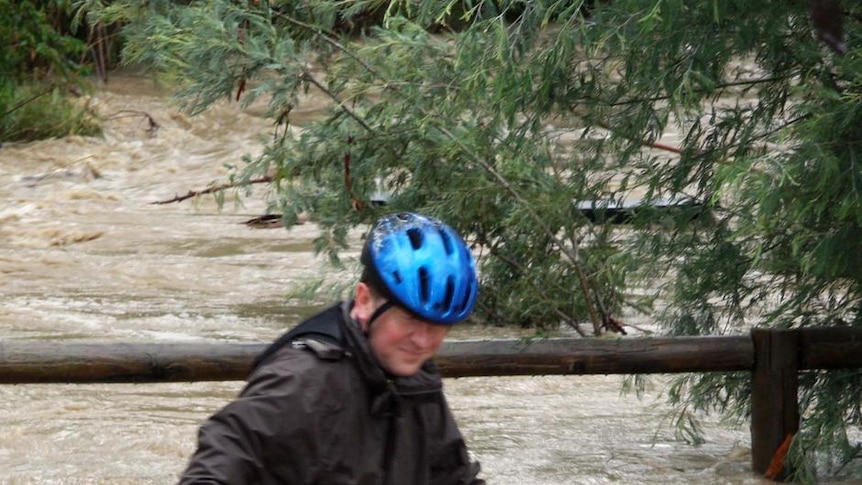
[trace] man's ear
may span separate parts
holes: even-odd
[[[356,284],[354,300],[354,305],[350,316],[359,323],[363,331],[367,331],[368,321],[376,308],[374,296],[369,286],[366,283],[360,282]]]

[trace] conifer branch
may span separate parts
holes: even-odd
[[[368,132],[374,133],[374,130],[367,124],[363,118],[362,118],[349,108],[333,93],[326,87],[321,84],[310,72],[303,70],[302,79],[318,88],[322,92],[325,94],[337,104],[340,109],[353,119]]]
[[[578,277],[583,297],[596,335],[601,335],[602,322],[591,296],[591,282],[583,265],[579,250],[579,245],[576,240],[572,240],[572,248],[567,247],[557,236],[555,232],[546,224],[544,220],[520,194],[503,175],[469,148],[447,128],[443,126],[437,126],[438,130],[459,147],[463,152],[469,156],[497,181],[528,213],[533,220],[542,230],[546,235],[571,262]]]
[[[542,219],[501,174],[462,143],[446,127],[437,127],[445,136],[454,142],[499,182],[503,188],[513,196],[525,209],[561,251],[566,255],[573,265],[579,280],[582,292],[596,336],[601,334],[602,325],[607,323],[608,319],[613,319],[608,315],[600,316],[591,296],[594,292],[590,289],[593,285],[584,268],[579,252],[579,245],[574,239],[570,250],[545,223]],[[277,14],[282,18],[295,25],[309,30],[340,51],[345,53],[376,78],[385,81],[372,67],[357,57],[355,53],[333,39],[319,28],[281,14]],[[337,103],[339,107],[369,132],[375,132],[367,123],[346,106],[332,93],[309,73],[305,72],[304,79],[314,85]],[[387,83],[390,89],[398,89],[393,87]],[[579,328],[575,327],[577,331],[582,332]],[[599,302],[600,307],[604,306]]]
[[[327,34],[320,28],[290,17],[279,12],[274,12],[277,16],[296,26],[306,29],[340,51],[346,54],[352,59],[357,62],[370,72],[377,76],[376,72],[366,63],[357,57],[354,52],[350,50]],[[302,79],[318,88],[322,92],[335,102],[339,107],[342,110],[358,123],[368,132],[373,133],[374,131],[364,120],[349,108],[333,93],[328,88],[318,81],[310,71],[303,69]]]
[[[528,275],[527,269],[513,259],[502,254],[494,246],[489,246],[489,250],[492,255],[504,262],[523,275]],[[550,306],[556,314],[572,328],[582,337],[586,337],[585,332],[581,329],[579,324],[568,314],[557,308],[554,304],[550,304]],[[536,284],[531,278],[528,282],[532,288],[538,292],[547,301],[554,301],[547,294],[540,285]]]

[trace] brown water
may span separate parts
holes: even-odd
[[[222,105],[198,118],[181,115],[163,92],[144,78],[117,74],[91,101],[107,119],[105,138],[70,138],[0,147],[0,338],[5,340],[152,341],[270,341],[315,308],[284,300],[285,293],[329,270],[310,251],[316,228],[310,224],[291,229],[251,229],[241,222],[264,211],[264,192],[260,188],[240,206],[229,201],[221,212],[211,199],[164,205],[149,204],[204,187],[225,175],[224,164],[238,164],[242,155],[258,153],[260,136],[270,136],[270,123],[232,105]],[[450,403],[489,484],[546,485],[569,484],[766,484],[750,474],[748,429],[723,426],[714,417],[704,417],[706,444],[694,447],[675,439],[663,418],[669,409],[660,397],[664,380],[658,377],[644,400],[620,393],[621,376],[453,378],[446,382]],[[26,385],[0,386],[0,482],[20,484],[158,484],[174,482],[192,451],[198,424],[237,393],[242,382],[171,384]],[[500,329],[460,328],[452,338],[504,336]],[[134,111],[148,113],[160,127],[151,132],[147,119]],[[305,115],[312,116],[317,106],[313,99]]]

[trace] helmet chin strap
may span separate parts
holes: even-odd
[[[370,329],[373,322],[385,312],[395,305],[395,304],[392,300],[388,300],[380,306],[373,312],[368,321],[367,328]]]

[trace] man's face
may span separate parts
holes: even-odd
[[[380,315],[369,327],[368,320],[372,312],[386,301],[370,297],[365,301],[357,291],[356,308],[365,305],[366,309],[360,309],[361,315],[357,315],[363,329],[367,333],[371,349],[378,361],[389,373],[399,376],[409,376],[418,372],[422,365],[437,352],[448,330],[448,326],[432,324],[416,317],[396,306],[391,307]]]

